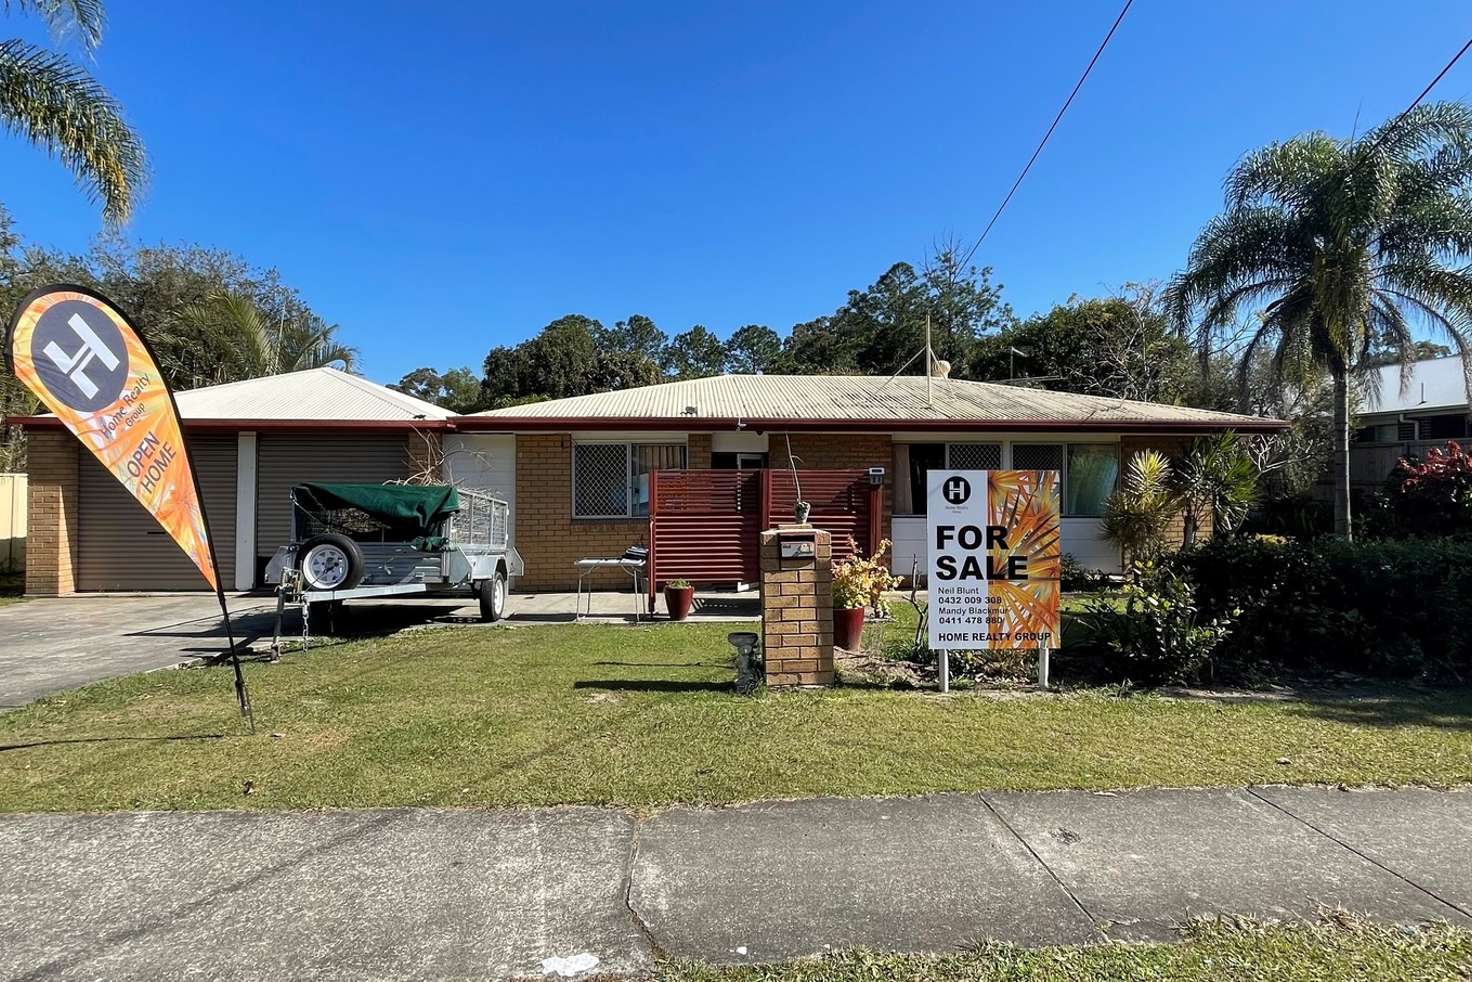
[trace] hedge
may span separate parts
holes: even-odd
[[[1299,671],[1343,671],[1369,675],[1404,678],[1424,674],[1472,682],[1472,541],[1436,538],[1347,542],[1333,538],[1304,542],[1278,542],[1242,537],[1217,539],[1175,556],[1168,562],[1196,586],[1196,602],[1203,617],[1227,616],[1233,609],[1241,610],[1218,658],[1245,667],[1253,664]]]

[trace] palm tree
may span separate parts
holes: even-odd
[[[119,105],[86,71],[63,56],[16,38],[0,42],[0,124],[61,160],[94,200],[101,198],[105,220],[117,225],[129,218],[145,180],[147,162],[141,141],[124,119]],[[91,51],[100,43],[104,21],[101,0],[4,0],[3,7],[29,9],[40,15],[58,38],[74,31],[85,49]]]
[[[1417,107],[1357,139],[1337,140],[1315,132],[1248,154],[1226,178],[1226,211],[1207,225],[1191,249],[1186,270],[1172,280],[1166,300],[1182,331],[1195,315],[1198,341],[1205,354],[1218,333],[1249,311],[1258,317],[1240,357],[1243,380],[1255,353],[1271,349],[1278,376],[1303,385],[1326,374],[1333,380],[1335,532],[1351,536],[1348,455],[1351,382],[1377,348],[1389,350],[1404,367],[1414,358],[1416,325],[1445,336],[1472,371],[1472,161],[1472,108],[1456,102]]]
[[[1210,516],[1212,534],[1231,532],[1241,526],[1258,497],[1260,471],[1235,432],[1224,431],[1216,435],[1199,437],[1192,442],[1174,475],[1173,486],[1183,502],[1183,548],[1189,548],[1194,545],[1204,517]]]
[[[178,316],[186,336],[222,354],[217,376],[209,381],[216,383],[329,366],[351,371],[356,364],[357,350],[336,340],[337,325],[329,325],[314,313],[297,312],[271,323],[248,295],[226,291],[185,307]]]

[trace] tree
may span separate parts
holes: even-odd
[[[1225,431],[1216,435],[1199,437],[1192,441],[1174,474],[1173,484],[1182,501],[1184,522],[1182,546],[1189,547],[1195,544],[1203,518],[1210,515],[1213,535],[1230,532],[1240,527],[1259,496],[1259,470],[1248,450],[1234,432]]]
[[[1093,299],[1071,297],[1067,302],[977,341],[965,369],[966,377],[982,380],[1034,378],[1039,386],[1062,391],[1148,401],[1177,402],[1186,394],[1188,383],[1198,370],[1189,345],[1175,333],[1150,286],[1127,286],[1119,296]]]
[[[776,368],[782,356],[782,341],[775,331],[765,325],[749,324],[734,332],[725,345],[725,370],[735,373],[769,373]]]
[[[392,388],[462,415],[483,410],[481,381],[469,367],[451,369],[442,374],[429,367],[420,367],[406,374]]]
[[[676,379],[700,378],[720,374],[724,367],[726,356],[725,346],[715,334],[702,325],[698,324],[676,336],[664,349],[661,366],[666,374]]]
[[[1225,212],[1207,225],[1193,245],[1185,270],[1174,279],[1167,293],[1169,309],[1183,332],[1194,318],[1197,341],[1204,354],[1213,350],[1243,312],[1255,315],[1240,358],[1244,374],[1260,350],[1272,350],[1274,369],[1291,384],[1323,372],[1333,381],[1335,533],[1352,535],[1349,466],[1351,381],[1379,347],[1393,351],[1402,365],[1414,357],[1416,323],[1444,335],[1472,370],[1472,268],[1472,108],[1454,102],[1421,106],[1357,139],[1339,140],[1315,132],[1250,153],[1228,176]]]
[[[923,348],[928,316],[936,355],[958,367],[965,366],[978,339],[1014,322],[1012,310],[1001,301],[1001,288],[990,283],[990,268],[962,267],[954,246],[939,245],[920,272],[904,261],[893,265],[866,289],[849,291],[847,301],[832,314],[795,326],[787,339],[779,365],[781,371],[803,373],[891,374],[903,370],[915,375],[924,372],[924,360],[912,357]]]
[[[120,106],[88,72],[63,56],[17,38],[0,42],[0,117],[7,128],[62,161],[93,200],[102,199],[104,218],[110,223],[121,223],[129,217],[146,178],[146,158],[141,140],[124,120]],[[41,16],[57,37],[75,33],[88,54],[100,44],[103,30],[103,10],[101,0],[23,0],[13,6],[30,9]]]
[[[613,328],[607,330],[603,340],[607,347],[617,352],[640,355],[657,365],[667,342],[667,336],[649,317],[639,314],[632,314],[627,319],[616,322]]]
[[[326,324],[319,316],[307,315],[271,322],[247,295],[236,293],[220,293],[186,307],[178,320],[193,336],[205,338],[218,360],[213,384],[331,366],[350,372],[356,364],[356,350],[336,340],[338,326]]]

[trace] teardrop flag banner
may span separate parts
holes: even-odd
[[[175,400],[145,339],[116,306],[98,293],[75,285],[53,285],[27,295],[12,318],[4,348],[13,375],[30,389],[159,523],[188,556],[217,595],[225,621],[241,714],[251,713],[199,486],[180,423]]]

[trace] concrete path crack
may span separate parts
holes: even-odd
[[[1411,789],[1347,793],[1336,789],[1261,787],[1189,790],[995,792],[888,798],[769,801],[729,807],[672,807],[644,817],[612,808],[404,808],[355,811],[0,815],[0,870],[0,933],[0,978],[205,977],[234,980],[299,977],[472,978],[538,976],[543,958],[596,954],[600,973],[629,976],[667,957],[722,963],[772,962],[849,948],[946,952],[982,939],[1036,945],[1175,939],[1186,917],[1213,914],[1315,920],[1325,904],[1394,924],[1445,921],[1472,928],[1472,792]]]

